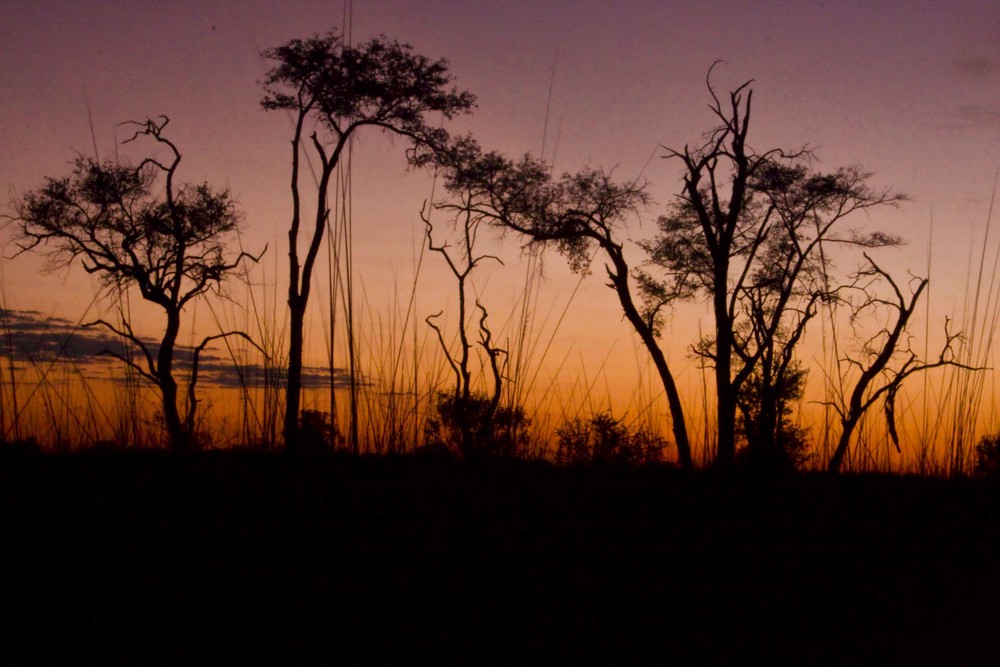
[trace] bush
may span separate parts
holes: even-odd
[[[975,472],[978,476],[989,477],[995,477],[1000,476],[1000,433],[983,436],[977,444],[975,450],[976,451]]]
[[[737,427],[738,446],[736,455],[738,466],[759,471],[789,471],[803,468],[812,457],[808,430],[795,423],[793,406],[803,398],[807,373],[798,363],[794,363],[773,375],[767,381],[759,370],[750,375],[742,387],[738,401],[740,416]]]
[[[769,447],[758,446],[759,441],[745,440],[739,444],[736,454],[736,460],[739,467],[759,471],[768,471],[775,472],[799,470],[805,468],[813,457],[808,429],[794,424],[783,418],[773,439],[773,445]],[[738,433],[745,437],[745,430]]]
[[[332,425],[329,413],[309,409],[300,411],[297,448],[300,453],[314,453],[332,450],[341,438],[336,428]]]
[[[530,444],[527,429],[531,422],[521,407],[501,406],[491,409],[491,402],[485,395],[473,394],[467,399],[443,392],[438,394],[435,406],[436,416],[428,420],[425,429],[425,445],[437,449],[443,446],[457,452],[466,460],[486,458],[525,458],[529,454]]]
[[[667,444],[664,439],[641,427],[632,429],[605,411],[586,420],[575,419],[565,423],[557,429],[558,446],[556,454],[556,463],[587,463],[637,465],[660,462]]]

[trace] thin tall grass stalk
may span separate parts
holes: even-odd
[[[929,437],[930,406],[927,399],[930,393],[930,376],[925,373],[922,379],[923,383],[922,395],[923,399],[921,428],[919,442],[918,470],[921,475],[925,474],[928,463],[928,458],[933,442]],[[930,358],[930,315],[932,307],[932,254],[934,230],[934,213],[932,204],[930,212],[925,274],[928,281],[925,299],[924,359]]]
[[[264,265],[250,269],[242,275],[247,307],[239,313],[247,319],[242,329],[254,332],[254,336],[263,349],[260,384],[250,388],[243,404],[243,414],[241,418],[244,445],[272,449],[276,446],[284,409],[284,370],[287,366],[285,334],[288,328],[286,309],[284,320],[278,321],[278,264],[275,260],[273,274],[268,282]],[[263,274],[260,283],[253,283],[253,273],[258,270]],[[245,249],[238,231],[237,238],[241,252]]]
[[[15,439],[20,440],[22,437],[20,425],[18,401],[18,382],[15,367],[15,345],[9,318],[9,300],[6,293],[6,283],[3,264],[0,260],[0,302],[0,326],[2,326],[8,364],[9,386],[11,405],[10,417],[8,417],[6,406],[6,393],[0,395],[0,403],[3,407],[0,417],[0,427],[2,434],[2,440],[7,440],[10,433],[13,432]],[[8,426],[8,418],[12,419],[13,423]],[[0,371],[0,379],[4,376]]]
[[[45,388],[49,386],[48,376],[60,361],[75,332],[80,328],[82,320],[76,323],[74,328],[60,344],[55,356],[45,364],[22,348],[21,352],[27,359],[30,365],[36,372],[37,380],[28,395],[15,414],[14,419],[15,428],[19,424],[19,420],[28,408],[35,397]],[[95,295],[85,312],[85,316],[95,304],[99,295]],[[9,433],[4,432],[4,439],[8,439]],[[20,434],[14,437],[20,439]]]
[[[983,298],[983,280],[986,269],[987,248],[990,237],[997,184],[995,179],[988,210],[973,297],[970,312],[968,297],[966,301],[966,313],[963,319],[963,331],[970,331],[968,342],[964,349],[966,365],[981,368],[987,365],[992,347],[992,339],[1000,319],[1000,309],[998,305],[1000,285],[1000,244],[997,249],[989,275],[989,282]],[[949,475],[968,474],[971,462],[971,446],[979,421],[984,381],[982,374],[965,372],[957,379],[957,407],[946,452],[949,466]],[[985,303],[984,310],[979,310],[982,299]],[[952,379],[956,381],[954,373]]]

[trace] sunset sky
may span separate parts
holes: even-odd
[[[484,146],[514,155],[542,151],[558,172],[605,166],[622,179],[646,178],[655,203],[631,228],[632,238],[642,238],[679,188],[678,165],[663,159],[661,145],[681,148],[712,126],[704,77],[711,63],[723,59],[713,81],[721,92],[754,78],[754,114],[750,142],[759,149],[808,145],[816,151],[819,169],[859,163],[875,173],[873,185],[892,188],[911,197],[899,211],[878,211],[851,224],[879,226],[908,238],[908,246],[879,255],[893,272],[926,274],[928,233],[934,217],[931,317],[956,314],[964,297],[971,252],[980,245],[1000,161],[1000,7],[994,2],[658,2],[357,0],[346,6],[341,2],[47,2],[7,0],[0,15],[0,183],[12,197],[39,186],[45,176],[65,175],[75,154],[91,155],[96,149],[102,158],[115,156],[115,143],[127,136],[117,122],[164,114],[171,118],[169,135],[185,153],[179,178],[231,188],[245,214],[244,246],[256,250],[269,243],[264,272],[283,298],[285,235],[289,217],[289,118],[260,110],[261,80],[268,67],[259,53],[267,47],[349,25],[354,43],[381,33],[412,45],[419,54],[449,59],[457,85],[479,97],[476,112],[446,126],[456,132],[473,132]],[[370,320],[382,322],[410,290],[423,228],[417,212],[432,191],[429,173],[407,172],[401,143],[367,132],[354,144],[353,193],[356,274],[364,287]],[[86,318],[97,284],[80,272],[38,275],[38,257],[12,257],[9,244],[2,264],[6,306],[75,321]],[[590,371],[597,371],[603,351],[616,347],[633,359],[634,340],[597,272],[582,286],[558,339],[562,348],[577,348]],[[500,251],[509,264],[476,280],[500,321],[513,309],[522,274],[517,241],[508,237]],[[548,257],[539,315],[557,317],[577,283],[559,257]],[[418,287],[418,318],[448,307],[453,295],[435,257],[429,257]],[[709,328],[707,313],[695,307],[671,356],[684,364],[694,321]],[[141,156],[132,145],[118,148],[122,156]],[[320,362],[322,343],[311,350]]]

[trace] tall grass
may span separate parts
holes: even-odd
[[[995,181],[990,199],[983,231],[982,245],[977,267],[973,262],[969,263],[971,275],[972,266],[976,266],[976,278],[974,282],[967,281],[966,294],[963,310],[961,328],[967,338],[961,360],[966,366],[987,369],[992,359],[993,339],[1000,321],[1000,244],[997,244],[991,264],[987,259],[997,185]],[[946,398],[954,395],[955,409],[947,430],[945,457],[948,472],[953,475],[970,473],[973,464],[972,453],[976,439],[983,428],[995,428],[996,424],[984,424],[982,411],[986,378],[986,373],[952,369],[945,394]]]

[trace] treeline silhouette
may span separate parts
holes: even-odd
[[[928,280],[920,277],[901,286],[874,255],[901,242],[895,235],[847,226],[857,213],[901,203],[900,193],[874,188],[860,167],[816,172],[807,149],[753,148],[750,81],[723,95],[706,79],[713,125],[695,144],[661,151],[683,171],[679,195],[656,220],[656,234],[633,245],[626,224],[651,205],[650,185],[595,168],[557,176],[542,158],[513,158],[485,149],[471,136],[453,137],[436,122],[473,110],[475,98],[453,86],[446,61],[429,59],[383,36],[353,47],[333,32],[268,49],[262,106],[292,116],[287,337],[223,328],[188,349],[177,342],[189,308],[248,272],[266,249],[232,251],[240,217],[229,191],[178,181],[182,152],[166,135],[167,117],[132,124],[132,138],[160,149],[135,165],[78,157],[72,171],[15,200],[15,220],[20,251],[47,251],[54,267],[76,266],[99,277],[109,298],[135,292],[162,311],[167,324],[158,342],[139,336],[127,314],[86,323],[124,342],[106,353],[156,390],[167,448],[122,448],[120,441],[99,441],[87,451],[46,453],[30,435],[6,429],[0,453],[0,592],[9,612],[0,626],[0,661],[15,663],[612,663],[992,663],[998,658],[998,438],[981,439],[974,468],[964,439],[949,453],[950,480],[900,475],[829,475],[801,468],[844,469],[865,416],[880,408],[896,449],[895,402],[906,379],[933,368],[979,369],[948,321],[939,355],[924,360],[909,347],[909,327]],[[359,427],[364,376],[355,331],[349,221],[335,206],[345,200],[345,156],[356,133],[375,128],[405,140],[409,165],[435,170],[444,188],[420,210],[426,250],[451,271],[459,316],[449,332],[440,312],[425,317],[450,380],[425,392],[431,415],[403,423],[395,383],[388,388],[384,456],[369,456]],[[496,260],[476,242],[487,234],[516,236],[533,254],[556,251],[581,277],[596,271],[606,282],[655,370],[673,433],[669,442],[649,423],[604,412],[569,416],[556,427],[544,461],[524,401],[519,351],[501,348],[486,303],[472,295],[470,276]],[[199,356],[210,344],[238,341],[260,352],[269,381],[259,439],[228,451],[202,451],[207,435],[199,430]],[[330,413],[302,407],[305,323],[323,240],[330,242],[347,335],[346,424],[339,418],[332,387]],[[794,416],[810,373],[798,353],[810,325],[837,315],[869,326],[865,346],[837,358],[838,392],[827,395],[835,443],[822,461]],[[668,348],[681,348],[663,326],[671,308],[694,300],[709,304],[713,329],[691,348],[712,376],[713,450],[699,462]],[[859,266],[845,277],[834,270],[834,257]],[[315,192],[306,181],[308,160],[317,165]]]
[[[685,406],[665,349],[689,344],[663,335],[664,316],[680,303],[701,300],[710,306],[713,329],[690,348],[712,376],[713,421],[707,462],[721,468],[795,469],[810,460],[835,472],[844,465],[859,425],[873,408],[882,408],[890,441],[900,450],[894,406],[903,383],[915,374],[944,365],[971,372],[982,367],[961,353],[962,335],[946,326],[938,357],[923,360],[909,345],[909,325],[928,279],[911,280],[908,293],[875,259],[874,252],[903,242],[894,234],[847,225],[858,213],[903,202],[902,194],[870,186],[871,174],[857,167],[817,172],[809,149],[754,148],[750,132],[753,91],[749,80],[723,96],[712,83],[713,64],[705,78],[714,125],[693,145],[662,149],[662,157],[678,163],[683,174],[681,190],[657,221],[655,236],[637,242],[643,259],[631,260],[626,223],[651,205],[650,186],[643,181],[619,182],[607,171],[589,168],[557,177],[545,161],[529,155],[517,160],[482,148],[472,135],[453,137],[429,117],[449,119],[474,109],[475,96],[454,86],[446,60],[430,60],[384,35],[354,47],[333,32],[267,49],[262,107],[293,118],[288,245],[288,327],[281,340],[255,340],[246,330],[221,330],[194,347],[186,389],[177,382],[175,352],[185,309],[250,269],[262,253],[227,253],[240,219],[230,192],[177,181],[181,152],[165,133],[169,118],[127,123],[136,129],[127,142],[146,139],[167,152],[169,160],[149,156],[134,166],[78,156],[71,176],[56,179],[14,201],[19,251],[45,250],[54,267],[78,266],[100,278],[110,297],[134,291],[163,311],[167,325],[155,346],[135,333],[124,309],[118,322],[100,319],[83,326],[101,326],[124,341],[130,351],[105,350],[157,390],[168,447],[177,453],[202,446],[207,438],[198,432],[198,356],[209,344],[237,337],[258,350],[275,370],[269,404],[281,399],[281,444],[291,453],[341,446],[358,455],[364,448],[359,431],[359,387],[365,382],[357,347],[351,250],[349,220],[335,208],[346,197],[343,159],[355,134],[372,128],[406,140],[409,165],[436,170],[446,195],[423,205],[427,249],[445,261],[457,283],[457,346],[432,316],[425,318],[455,379],[453,389],[429,391],[431,413],[421,432],[394,433],[389,450],[420,449],[468,458],[538,454],[527,433],[531,421],[511,373],[510,351],[499,348],[488,321],[487,304],[470,302],[465,282],[485,263],[499,260],[474,248],[482,230],[516,234],[535,252],[557,251],[577,273],[602,272],[661,380],[677,466],[689,471],[696,465]],[[346,328],[348,419],[340,423],[332,384],[328,421],[302,409],[304,325],[323,241],[332,247],[331,281],[340,280]],[[837,357],[826,397],[831,446],[821,461],[809,449],[809,434],[792,419],[810,374],[797,353],[809,327],[826,316],[874,326],[861,350]],[[558,460],[662,461],[664,446],[649,429],[606,413],[587,418],[597,440],[579,436],[580,423],[558,427]],[[944,464],[950,472],[969,472],[970,449],[963,435]],[[455,239],[436,241],[432,210],[448,216]],[[843,277],[833,269],[834,258],[861,263],[855,272]],[[279,445],[273,431],[256,444]],[[317,172],[304,169],[304,159],[319,164]],[[331,318],[337,288],[331,283]]]

